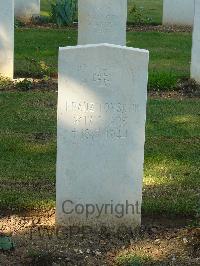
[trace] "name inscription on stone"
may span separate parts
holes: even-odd
[[[98,103],[82,101],[83,102],[71,101],[66,101],[66,106],[65,110],[67,115],[67,118],[72,128],[68,133],[70,132],[70,137],[71,141],[75,144],[81,141],[89,141],[89,142],[97,140],[101,138],[109,140],[124,140],[128,138],[129,131],[128,130],[128,123],[129,117],[135,113],[139,112],[139,105],[135,103],[114,103],[112,102]]]
[[[86,18],[86,21],[90,27],[92,27],[93,30],[99,33],[105,34],[103,33],[107,32],[111,32],[114,26],[119,22],[119,18],[115,15],[99,15],[95,14],[94,16],[90,15]]]
[[[135,117],[134,113],[139,113],[139,104],[132,102],[124,101],[126,102],[112,102],[114,101],[100,102],[94,96],[95,100],[91,97],[87,97],[87,100],[82,100],[78,97],[72,97],[65,102],[65,117],[71,130],[67,129],[67,134],[64,138],[72,143],[76,144],[84,141],[89,143],[103,140],[104,141],[115,141],[117,140],[122,141],[127,139],[129,135],[129,118]],[[79,77],[78,88],[82,91],[86,88],[92,91],[99,90],[107,90],[114,91],[118,89],[122,91],[123,90],[115,80],[120,79],[122,74],[114,64],[109,64],[106,66],[93,65],[93,71],[91,71],[91,67],[87,64],[80,64],[73,69],[74,73]],[[128,80],[128,77],[131,81],[134,75],[135,74],[126,72]],[[65,78],[65,84],[71,84],[69,79]],[[76,91],[77,89],[77,83],[76,85]],[[73,92],[73,87],[71,89]]]

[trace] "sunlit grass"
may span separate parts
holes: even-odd
[[[168,89],[172,89],[175,85],[178,79],[184,77],[189,77],[191,50],[191,33],[174,33],[152,32],[128,32],[127,37],[127,46],[134,47],[150,50],[149,77],[149,87],[162,90]],[[77,44],[77,31],[70,29],[63,30],[49,29],[17,29],[15,35],[15,77],[32,77],[57,76],[58,51],[59,47],[72,46]]]
[[[56,112],[57,94],[53,92],[17,92],[15,93],[0,93],[0,100],[1,109],[0,116],[0,181],[1,185],[0,202],[0,209],[23,209],[42,208],[55,205],[55,180],[56,158]],[[153,214],[190,215],[195,216],[198,208],[199,167],[199,162],[200,132],[199,127],[200,123],[198,113],[199,113],[200,103],[196,100],[155,100],[149,100],[147,116],[144,176],[144,181],[143,214]]]
[[[151,257],[143,254],[137,254],[140,252],[128,252],[124,254],[123,253],[117,256],[116,259],[116,265],[121,266],[119,265],[134,266],[140,266],[144,264],[145,263],[150,263],[151,261]]]

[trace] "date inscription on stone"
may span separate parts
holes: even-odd
[[[115,103],[111,102],[101,103],[97,103],[82,101],[83,102],[70,101],[66,101],[66,109],[65,109],[68,121],[69,121],[72,129],[68,131],[71,141],[75,144],[80,141],[88,140],[89,141],[94,141],[100,138],[112,140],[125,140],[128,136],[128,121],[129,117],[135,113],[139,112],[139,105],[135,103]]]

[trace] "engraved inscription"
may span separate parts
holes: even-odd
[[[93,74],[93,81],[96,82],[97,86],[102,87],[106,87],[110,85],[111,77],[111,73],[109,73],[107,69],[103,68],[105,69],[101,68],[103,69],[96,69],[98,70],[94,73]]]
[[[125,103],[115,103],[111,102],[101,103],[97,103],[82,101],[84,102],[79,102],[71,101],[73,102],[66,101],[66,111],[74,112],[91,113],[97,112],[99,113],[106,112],[127,113],[134,112],[138,112],[139,110],[139,104],[131,103],[129,104]]]
[[[111,32],[113,28],[116,24],[119,19],[118,18],[116,15],[113,15],[109,14],[105,16],[105,15],[100,14],[97,14],[93,15],[88,15],[87,20],[88,25],[93,28],[94,31],[98,33],[102,34],[106,32]]]
[[[81,84],[86,85],[84,84],[94,83],[94,87],[95,86],[102,88],[105,88],[111,86],[113,77],[112,78],[113,74],[109,69],[108,71],[108,67],[104,67],[94,66],[94,68],[93,72],[90,71],[88,66],[86,64],[80,65],[79,65],[75,71],[77,70],[80,78]],[[115,67],[109,66],[110,70],[111,69]]]
[[[101,138],[109,140],[124,140],[128,138],[128,122],[129,116],[135,113],[139,112],[139,105],[134,103],[112,103],[114,102],[97,103],[84,101],[80,102],[70,101],[66,101],[66,112],[68,115],[71,122],[72,127],[71,131],[71,138],[73,143],[76,143],[80,141],[94,141]]]

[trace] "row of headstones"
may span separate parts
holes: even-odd
[[[164,0],[163,3],[163,24],[178,25],[193,25],[194,9],[194,1],[196,0]],[[30,20],[32,17],[41,15],[40,14],[40,0],[14,0],[15,11],[15,17],[20,18],[23,20]]]
[[[163,24],[174,25],[186,25],[192,26],[193,24],[194,10],[194,1],[196,0],[164,0],[163,3]],[[15,6],[15,16],[23,20],[30,20],[32,17],[41,15],[40,14],[40,0],[14,0]]]
[[[144,152],[148,67],[148,51],[126,47],[126,33],[127,3],[123,0],[79,0],[79,29],[78,46],[60,48],[59,52],[58,91],[57,166],[56,203],[57,223],[64,225],[98,225],[105,224],[115,228],[124,223],[133,227],[139,225],[141,220],[142,184]],[[0,72],[5,74],[12,73],[13,65],[13,0],[0,0]],[[196,15],[197,29],[200,15],[200,0],[196,2]],[[196,32],[194,29],[194,42],[199,41],[196,37]]]
[[[105,42],[118,44],[122,45],[126,44],[125,34],[126,12],[127,10],[124,4],[117,9],[112,8],[110,1],[102,1],[105,6],[98,9],[91,8],[86,4],[79,8],[79,36],[78,43],[81,44]],[[0,74],[7,77],[13,78],[13,69],[14,47],[14,5],[13,0],[0,0]],[[200,57],[199,46],[199,37],[200,32],[199,21],[199,0],[196,0],[195,9],[195,14],[193,36],[192,62],[191,65],[191,77],[200,83],[200,67],[198,63]],[[181,0],[183,4],[173,10],[181,10],[181,7],[184,6],[184,1],[189,1],[187,0]],[[193,0],[189,0],[190,4],[193,5]],[[170,0],[172,2],[178,2],[179,0]],[[88,28],[87,33],[85,35],[85,28]],[[182,12],[183,15],[188,12]],[[93,6],[91,2],[89,6]]]
[[[194,10],[194,0],[164,0],[163,3],[163,24],[174,25],[187,25],[192,26],[193,24]],[[30,20],[32,17],[41,15],[40,14],[40,0],[14,0],[15,6],[15,17],[19,18],[23,20]]]

